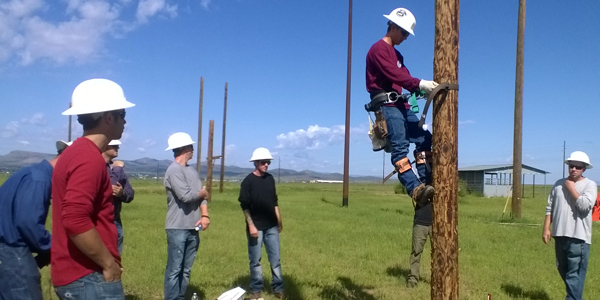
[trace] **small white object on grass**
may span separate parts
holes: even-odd
[[[218,300],[242,300],[242,296],[245,294],[245,290],[239,287],[237,287],[235,288],[225,292],[216,299]]]

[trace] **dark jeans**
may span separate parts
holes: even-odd
[[[55,286],[55,291],[60,300],[123,300],[125,299],[123,287],[121,281],[109,282],[105,281],[102,273],[98,272],[94,272],[92,273],[64,286]]]
[[[431,151],[431,132],[422,129],[418,126],[419,118],[409,109],[383,106],[381,109],[386,121],[388,132],[388,138],[391,149],[391,159],[392,165],[404,158],[408,155],[410,143],[415,143],[415,152],[426,151]],[[429,183],[431,175],[425,164],[417,164],[418,177],[410,170],[403,173],[398,173],[399,181],[406,187],[408,195],[412,195],[413,189],[422,183]]]
[[[117,229],[118,237],[118,242],[117,247],[118,245],[118,250],[119,254],[122,254],[123,243],[124,235],[123,228],[122,224],[120,220],[115,220],[115,222],[114,222]]]
[[[168,255],[164,281],[164,300],[172,300],[183,299],[189,282],[191,271],[200,242],[198,232],[194,230],[174,229],[167,229]]]
[[[432,226],[426,226],[422,225],[414,224],[412,234],[412,248],[410,257],[409,261],[410,267],[410,272],[408,276],[408,281],[410,282],[417,283],[419,279],[420,269],[420,262],[422,253],[426,242],[428,237],[432,238],[431,237],[432,233]]]
[[[260,292],[263,287],[263,279],[261,262],[262,246],[264,242],[271,270],[272,278],[271,284],[273,292],[283,292],[283,280],[280,259],[280,247],[278,226],[274,226],[265,230],[258,230],[258,238],[251,237],[247,231],[247,233],[251,280],[250,287],[251,292]]]
[[[35,260],[28,247],[12,247],[0,242],[0,299],[7,299],[14,300],[22,299],[41,300],[43,299],[40,282],[40,274]]]
[[[583,296],[584,286],[588,263],[590,249],[590,245],[585,243],[585,241],[568,237],[555,237],[555,248],[557,267],[558,271],[566,286],[566,300],[581,300]]]

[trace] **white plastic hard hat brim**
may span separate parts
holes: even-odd
[[[256,149],[255,149],[251,158],[249,161],[251,162],[255,161],[264,160],[273,160],[273,158],[269,150],[263,147],[261,147]]]
[[[58,140],[55,145],[58,152],[62,151],[72,144],[72,142],[66,142],[62,140]]]
[[[397,8],[392,11],[389,15],[382,15],[390,21],[399,26],[408,32],[412,35],[415,36],[414,31],[414,27],[416,24],[416,19],[412,13],[407,9],[403,8]],[[413,23],[411,25],[405,24],[402,21],[401,23],[399,17],[393,15],[396,13],[401,10],[403,10],[411,20],[406,20],[411,23]]]
[[[585,164],[586,165],[586,169],[592,169],[593,165],[590,163],[589,158],[586,153],[585,153],[581,151],[576,151],[572,153],[571,153],[570,157],[565,160],[565,164],[570,164],[570,162],[580,162]]]
[[[121,145],[122,143],[121,144],[120,140],[111,140],[108,145],[111,146]]]
[[[168,140],[168,146],[169,147],[164,150],[166,151],[179,148],[186,146],[195,144],[195,143],[187,133],[182,132],[178,132],[171,135]]]
[[[122,109],[130,108],[136,105],[125,100],[121,101],[123,102],[113,105],[93,105],[95,106],[90,105],[85,108],[79,107],[72,107],[62,113],[62,115],[79,115],[96,113],[114,111]]]
[[[96,78],[84,81],[77,86],[73,92],[72,99],[72,107],[63,112],[62,115],[78,115],[105,112],[129,108],[136,105],[126,100],[122,88],[116,83],[107,79]]]

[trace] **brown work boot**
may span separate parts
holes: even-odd
[[[285,299],[285,295],[283,291],[279,292],[275,292],[274,295],[276,298],[281,299]]]
[[[429,185],[421,184],[415,188],[412,192],[412,201],[422,207],[424,206],[433,199],[435,189]]]
[[[253,292],[250,296],[249,298],[245,298],[244,300],[264,300],[264,299],[261,294],[260,292]]]

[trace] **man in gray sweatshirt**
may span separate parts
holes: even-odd
[[[188,134],[179,131],[169,137],[167,151],[171,149],[174,153],[175,160],[167,169],[164,180],[167,198],[166,230],[168,245],[168,257],[164,282],[164,300],[183,299],[189,282],[191,271],[200,242],[197,228],[205,231],[210,225],[207,203],[208,193],[202,184],[196,169],[187,164],[193,157],[193,146],[194,142]]]
[[[565,162],[569,167],[569,176],[556,182],[548,198],[548,202],[543,230],[543,242],[548,244],[552,236],[555,240],[555,252],[558,271],[566,286],[566,300],[578,300],[582,299],[590,249],[592,228],[592,215],[591,211],[594,204],[597,192],[597,186],[594,181],[582,176],[586,169],[592,169],[589,158],[584,152],[575,150]]]

